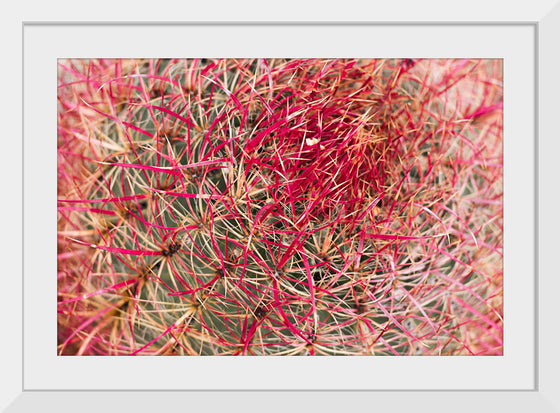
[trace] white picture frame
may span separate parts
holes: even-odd
[[[397,410],[440,411],[502,410],[551,412],[560,410],[560,399],[555,372],[559,360],[556,354],[555,293],[560,285],[553,269],[558,225],[551,216],[555,205],[555,154],[559,153],[553,133],[559,87],[553,76],[558,70],[560,57],[555,44],[560,24],[560,3],[556,0],[526,4],[501,1],[471,1],[468,8],[451,10],[448,3],[436,1],[402,2],[398,4],[334,5],[331,10],[323,3],[318,14],[316,8],[287,2],[278,10],[253,3],[235,10],[224,2],[209,15],[209,5],[176,6],[184,15],[185,22],[175,20],[181,13],[171,13],[172,19],[165,18],[165,4],[160,4],[160,13],[146,14],[147,4],[135,3],[134,10],[108,3],[96,3],[95,8],[114,11],[112,18],[93,10],[86,23],[62,2],[58,8],[51,3],[48,10],[35,9],[26,1],[14,9],[9,22],[3,29],[4,39],[11,39],[9,67],[2,69],[13,82],[7,82],[5,95],[13,97],[3,113],[10,113],[12,135],[22,137],[9,139],[5,150],[11,154],[2,167],[5,176],[19,175],[23,159],[23,178],[7,179],[7,193],[16,200],[23,191],[22,220],[6,219],[11,234],[22,234],[22,248],[6,257],[5,296],[1,304],[5,335],[0,348],[3,370],[0,406],[7,411],[28,411],[41,410],[74,411],[125,410],[149,411],[186,406],[222,411],[233,407],[246,410],[302,409],[300,405],[313,409],[344,410],[373,407]],[[517,351],[520,355],[525,347],[529,354],[517,372],[514,364],[497,376],[493,386],[491,377],[485,377],[484,386],[470,385],[433,388],[421,382],[415,387],[353,387],[335,386],[330,388],[274,385],[273,374],[255,365],[254,377],[264,386],[197,386],[193,380],[170,387],[134,386],[108,386],[102,390],[84,385],[70,386],[72,370],[78,376],[96,363],[103,364],[107,375],[118,376],[120,368],[136,369],[135,375],[146,373],[146,380],[154,380],[160,371],[167,372],[174,367],[158,358],[130,358],[121,366],[106,358],[85,358],[83,363],[74,365],[69,357],[58,358],[55,365],[46,363],[34,369],[36,380],[24,377],[50,353],[56,353],[51,339],[56,332],[55,316],[47,316],[33,331],[45,330],[43,343],[27,332],[35,319],[42,320],[43,315],[35,309],[30,313],[29,301],[34,302],[37,292],[28,282],[37,279],[37,251],[42,250],[47,258],[57,247],[38,241],[55,226],[38,214],[37,205],[29,196],[30,176],[42,170],[33,166],[29,143],[37,141],[35,125],[29,121],[33,108],[25,102],[46,92],[29,81],[31,59],[36,53],[25,47],[30,38],[41,34],[39,28],[64,28],[65,33],[75,32],[78,39],[89,28],[119,28],[125,34],[143,27],[191,27],[202,31],[206,27],[244,27],[276,27],[287,30],[293,27],[309,27],[310,32],[339,27],[345,22],[347,27],[421,28],[436,27],[437,33],[459,27],[494,27],[513,43],[513,27],[525,27],[516,35],[527,36],[533,47],[531,111],[524,114],[533,126],[527,136],[528,170],[525,175],[533,179],[527,186],[532,190],[510,199],[505,191],[505,209],[525,211],[526,222],[505,227],[505,235],[519,233],[526,243],[527,256],[520,259],[519,265],[529,265],[526,301],[534,306],[519,313],[532,315],[525,333],[529,339],[509,343],[524,343]],[[108,49],[89,38],[86,55],[68,55],[68,48],[60,57],[99,57]],[[56,133],[55,111],[49,106],[51,121],[44,122],[47,138]],[[359,370],[360,359],[356,358],[350,366],[338,363],[334,375],[344,374],[345,368]],[[442,57],[460,57],[465,49],[454,50],[450,47]],[[14,235],[1,251],[9,251],[18,244]],[[506,290],[505,330],[507,335],[509,314],[517,314],[514,307],[508,314]],[[284,374],[283,379],[298,383],[297,376],[304,373],[295,370],[292,378]],[[457,375],[472,374],[458,361]],[[17,208],[10,204],[3,217],[13,216]],[[294,53],[292,45],[288,44],[279,53]],[[507,379],[517,374],[523,377],[510,385]],[[229,369],[247,368],[231,361]],[[54,216],[47,203],[45,217]],[[504,115],[507,129],[508,106],[506,101]],[[56,69],[46,66],[45,73],[56,73]],[[168,22],[155,26],[146,20]],[[67,382],[56,375],[64,370]],[[215,366],[209,368],[215,375],[220,372]],[[445,358],[442,363],[455,363],[451,358]],[[140,53],[137,44],[130,53]],[[275,364],[293,363],[282,359]],[[38,347],[47,348],[46,352],[37,351]],[[506,100],[509,86],[505,81]],[[386,380],[399,380],[399,375]],[[505,175],[507,190],[508,170]]]

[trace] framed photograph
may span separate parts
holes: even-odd
[[[20,156],[6,156],[5,176],[15,176],[13,194],[22,193],[22,232],[14,219],[12,234],[22,233],[22,265],[10,256],[4,310],[7,335],[2,344],[5,411],[27,411],[44,406],[59,410],[151,410],[186,405],[213,410],[278,408],[354,409],[372,406],[403,410],[437,411],[464,410],[560,411],[556,382],[555,320],[554,235],[555,142],[552,138],[558,87],[553,76],[560,60],[555,46],[560,7],[555,1],[508,7],[507,2],[480,2],[450,13],[436,1],[396,6],[354,5],[335,13],[304,6],[271,14],[230,12],[230,5],[209,14],[206,6],[179,7],[174,22],[159,11],[151,17],[113,4],[114,19],[93,13],[85,23],[64,7],[37,20],[23,5],[12,17],[13,62],[6,75],[23,82],[9,82],[6,96],[21,96],[21,131],[17,122],[19,106],[12,104],[14,137],[8,144]]]

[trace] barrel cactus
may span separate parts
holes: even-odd
[[[502,61],[498,60],[363,59],[101,59],[58,61],[58,353],[64,355],[502,355]]]

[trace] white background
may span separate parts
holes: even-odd
[[[24,243],[25,260],[24,287],[24,389],[32,389],[416,389],[531,389],[535,387],[534,366],[535,305],[533,196],[534,192],[534,28],[529,26],[266,26],[57,26],[30,26],[24,28],[24,106],[25,122],[24,149],[25,159],[24,214],[25,220]],[[505,211],[504,276],[505,306],[504,357],[320,357],[314,358],[260,357],[57,357],[56,348],[56,59],[66,57],[421,57],[504,58],[504,176]]]

